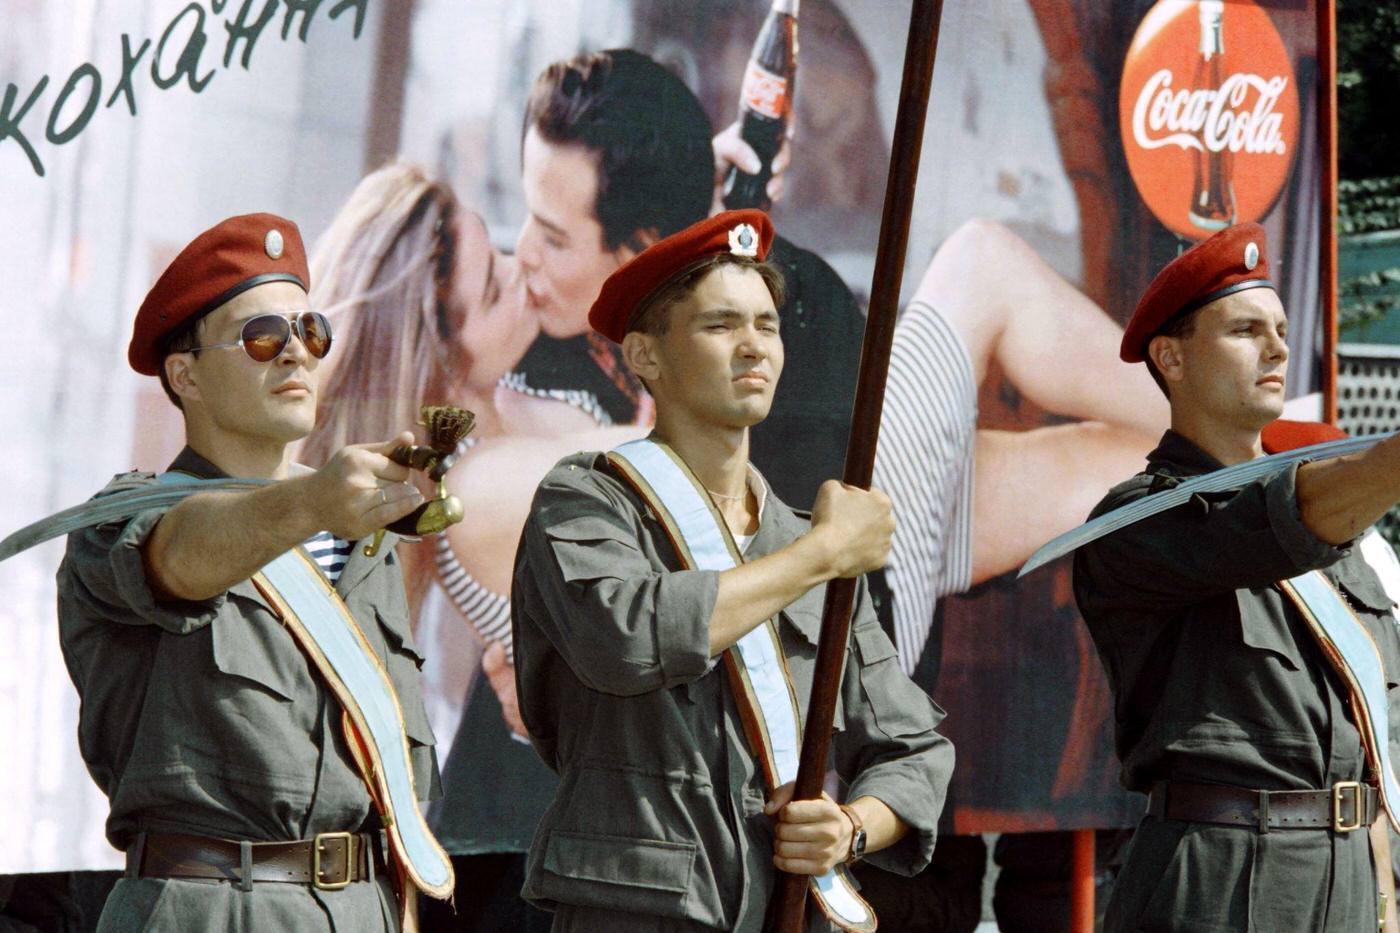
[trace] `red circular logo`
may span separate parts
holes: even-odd
[[[1165,226],[1182,237],[1197,241],[1233,223],[1260,220],[1276,202],[1291,169],[1299,131],[1299,103],[1295,80],[1284,44],[1266,11],[1250,0],[1161,0],[1144,16],[1127,54],[1120,86],[1120,131],[1130,173],[1146,205]]]

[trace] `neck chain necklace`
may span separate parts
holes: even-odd
[[[730,495],[717,492],[706,487],[708,493],[716,498],[732,501],[738,501],[746,499],[748,494],[747,489],[744,493],[737,495]]]

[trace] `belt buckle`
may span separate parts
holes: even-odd
[[[1363,824],[1363,803],[1360,781],[1344,781],[1334,784],[1331,790],[1332,804],[1332,830],[1342,835],[1360,829]],[[1354,822],[1349,823],[1345,822],[1342,817],[1342,806],[1347,790],[1352,792]]]
[[[334,891],[347,887],[351,882],[353,864],[354,834],[347,832],[329,832],[316,835],[313,840],[312,861],[312,884],[317,890]],[[344,841],[344,880],[337,882],[327,882],[323,880],[322,857],[327,841],[338,839]]]

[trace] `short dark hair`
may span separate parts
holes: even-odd
[[[713,192],[714,166],[711,142],[712,127],[698,99],[677,75],[642,53],[624,48],[584,54],[549,65],[535,81],[528,101],[522,137],[533,127],[545,141],[558,145],[580,145],[597,158],[598,186],[595,214],[602,227],[605,244],[610,251],[626,245],[638,251],[646,245],[637,236],[644,230],[662,239],[708,216]]]
[[[160,362],[157,373],[162,388],[174,406],[183,411],[183,404],[180,398],[173,390],[168,380],[164,364],[166,358],[173,353],[182,352],[191,352],[197,357],[199,351],[191,349],[198,345],[198,329],[205,315],[199,315],[181,325],[161,340]]]
[[[670,318],[669,309],[691,292],[700,279],[710,272],[723,266],[732,265],[756,272],[764,281],[776,307],[782,307],[786,296],[786,283],[781,269],[774,263],[736,256],[730,253],[716,253],[684,268],[664,282],[643,299],[629,321],[626,332],[637,331],[657,336],[663,335],[668,331]]]
[[[1147,345],[1156,337],[1163,336],[1178,338],[1189,338],[1194,333],[1197,316],[1201,308],[1197,307],[1170,319],[1148,338]],[[1144,353],[1144,359],[1151,376],[1165,396],[1170,400],[1168,385],[1153,361],[1149,353]]]

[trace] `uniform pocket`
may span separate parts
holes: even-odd
[[[421,669],[425,657],[412,637],[406,612],[402,617],[392,614],[388,614],[376,609],[376,618],[390,650],[410,660],[416,668]]]
[[[825,586],[817,586],[779,612],[779,629],[786,662],[792,677],[800,703],[805,704],[810,693],[815,667],[815,659],[820,636],[825,596]],[[839,693],[833,719],[833,731],[840,732],[845,730],[844,700]]]
[[[1395,604],[1376,575],[1367,565],[1353,566],[1353,561],[1347,560],[1334,567],[1335,576],[1341,590],[1357,604],[1376,613],[1390,613]]]
[[[1261,598],[1261,590],[1238,590],[1236,594],[1243,643],[1252,648],[1272,654],[1287,668],[1294,671],[1302,669],[1303,664],[1296,641],[1285,617],[1284,611],[1270,612],[1268,607],[1276,600],[1288,601],[1288,597],[1277,591],[1268,595],[1272,598]]]
[[[867,624],[854,627],[852,637],[860,656],[862,666],[871,667],[887,660],[897,658],[897,650],[877,624]]]
[[[704,776],[680,770],[657,773],[620,762],[616,767],[584,767],[566,775],[538,836],[546,841],[534,892],[542,898],[568,904],[687,920],[719,927],[726,923],[725,906],[737,903],[742,872],[738,855],[712,788]]]
[[[428,720],[424,706],[419,674],[424,658],[408,632],[405,623],[403,629],[387,620],[384,614],[376,610],[376,619],[385,637],[387,649],[387,667],[402,710],[406,734],[418,745],[435,746],[435,737]]]
[[[899,667],[897,650],[876,621],[853,626],[852,641],[858,661],[857,669],[863,697],[879,731],[892,740],[927,734],[931,729],[929,713],[932,700],[910,680]],[[942,719],[942,713],[934,706],[934,719]]]
[[[689,890],[697,846],[690,843],[555,831],[550,834],[545,857],[545,869],[555,874],[608,886],[617,886],[683,895]]]
[[[549,833],[543,862],[544,892],[551,899],[575,905],[676,919],[693,919],[689,908],[690,892],[698,848],[695,844],[662,840],[557,831]]]
[[[543,529],[563,580],[568,583],[580,583],[603,579],[623,579],[630,572],[635,571],[640,555],[636,533],[622,529],[604,516],[588,514],[561,521]]]
[[[289,702],[297,696],[298,690],[310,691],[309,674],[304,656],[291,634],[268,613],[252,612],[243,616],[221,615],[210,624],[214,665],[224,674],[246,681],[281,700]]]

